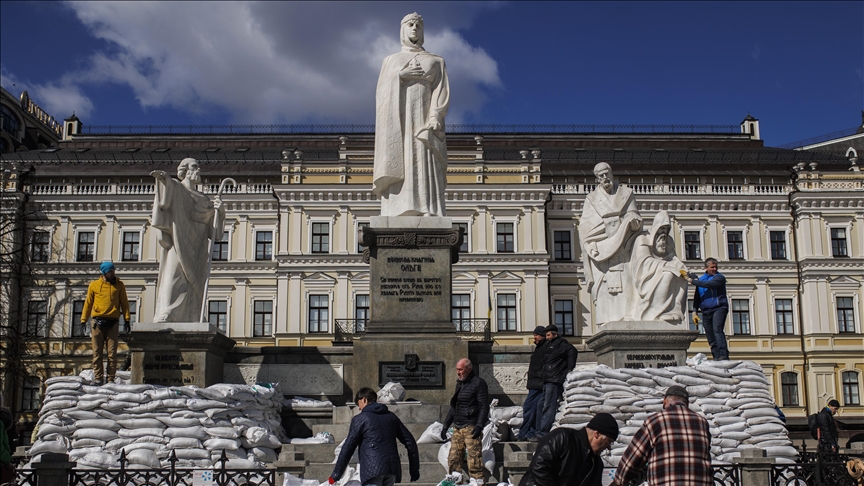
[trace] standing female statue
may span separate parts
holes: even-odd
[[[206,283],[209,276],[209,240],[214,234],[222,235],[225,211],[219,196],[213,202],[205,195],[197,191],[196,184],[200,182],[200,170],[198,162],[191,157],[182,160],[177,169],[178,182],[159,169],[150,173],[156,180],[156,190],[151,224],[157,231],[157,240],[160,246],[155,317],[154,322],[199,322]]]
[[[400,33],[402,50],[387,57],[383,63],[376,92],[376,123],[373,192],[381,198],[381,216],[445,216],[444,192],[446,185],[446,172],[447,160],[444,121],[449,105],[449,83],[443,58],[423,50],[423,20],[416,12],[403,17]]]

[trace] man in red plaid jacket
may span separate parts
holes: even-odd
[[[710,449],[711,441],[709,425],[706,419],[688,408],[689,394],[682,386],[672,386],[667,389],[663,402],[664,410],[649,416],[630,442],[620,461],[612,484],[618,486],[624,485],[636,478],[647,464],[648,470],[647,482],[651,486],[713,486]]]

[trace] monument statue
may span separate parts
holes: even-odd
[[[422,17],[415,12],[402,18],[400,34],[401,51],[384,58],[376,92],[376,114],[373,192],[381,198],[381,216],[445,216],[444,192],[446,185],[446,173],[447,159],[444,121],[449,105],[449,83],[443,58],[423,50],[424,37]]]
[[[212,201],[205,195],[197,191],[195,186],[200,180],[200,170],[198,162],[191,157],[181,161],[177,169],[178,181],[173,179],[163,171],[157,170],[150,172],[156,181],[156,187],[151,225],[156,229],[157,240],[160,246],[155,317],[154,322],[199,322],[206,284],[209,277],[209,238],[222,234],[225,212],[219,195]]]
[[[630,266],[635,290],[635,300],[633,308],[633,319],[643,321],[665,321],[675,324],[682,324],[684,320],[687,295],[687,281],[680,272],[688,269],[675,254],[674,243],[669,234],[671,224],[668,212],[662,209],[654,218],[650,232],[637,236],[633,248]]]
[[[595,305],[594,319],[596,324],[614,321],[633,320],[632,310],[633,294],[629,266],[632,247],[635,236],[642,231],[642,220],[637,210],[634,194],[631,189],[616,182],[607,163],[598,163],[594,169],[597,186],[586,198],[578,228],[584,258],[587,286]]]

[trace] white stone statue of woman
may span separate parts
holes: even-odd
[[[218,196],[212,201],[205,195],[197,191],[196,184],[200,182],[200,166],[194,158],[187,158],[182,160],[177,169],[178,182],[159,169],[150,174],[156,179],[156,190],[151,224],[156,230],[157,240],[160,246],[155,317],[153,322],[199,322],[206,283],[209,276],[209,238],[222,234],[225,212],[222,202]]]
[[[402,50],[384,59],[376,92],[376,123],[373,192],[381,198],[381,216],[445,216],[444,197],[447,161],[444,120],[449,106],[449,83],[443,58],[424,51],[423,19],[415,12],[402,18],[400,34]]]
[[[675,254],[674,243],[669,234],[671,223],[667,211],[661,210],[654,218],[650,232],[639,235],[634,242],[630,266],[635,288],[633,316],[634,320],[651,321],[665,321],[674,324],[683,324],[686,313],[687,281],[681,274],[682,270],[686,272],[687,268]]]

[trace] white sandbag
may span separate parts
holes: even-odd
[[[743,432],[747,427],[747,423],[742,421],[738,421],[736,422],[723,425],[719,424],[719,429],[721,433],[728,432]],[[715,419],[715,423],[717,422]]]
[[[160,399],[163,408],[167,410],[174,409],[186,409],[186,404],[188,399],[184,398],[176,398],[172,399]],[[172,412],[177,410],[171,410]]]
[[[657,383],[651,378],[633,377],[629,379],[628,378],[627,383],[631,385],[646,387],[654,387]]]
[[[595,370],[596,374],[606,378],[610,378],[624,382],[625,382],[632,377],[626,373],[622,372],[610,367],[603,365],[599,365]]]
[[[774,415],[775,416],[771,416],[751,417],[746,419],[748,425],[753,426],[763,424],[776,424],[785,426],[778,416]]]
[[[793,458],[798,456],[798,450],[790,445],[785,446],[781,446],[765,447],[764,449],[767,457],[793,457]]]
[[[400,383],[394,382],[388,382],[385,386],[380,389],[377,394],[377,399],[379,403],[393,403],[404,400],[405,396],[405,389]]]
[[[166,426],[174,428],[181,427],[191,427],[200,425],[200,419],[196,418],[166,417],[160,417],[156,418]]]
[[[163,429],[167,427],[162,421],[152,418],[135,418],[137,419],[125,420],[120,420],[116,422],[124,428],[131,429],[139,429],[148,428]]]
[[[203,447],[201,441],[195,438],[180,437],[170,439],[166,447],[169,449],[176,449],[195,448],[199,449]]]
[[[43,404],[43,405],[38,414],[41,415],[51,411],[67,409],[75,407],[79,402],[76,400],[52,400]]]
[[[177,458],[185,460],[204,459],[210,459],[210,453],[205,449],[175,449],[174,452]]]
[[[68,453],[70,461],[76,461],[83,457],[92,452],[103,452],[102,448],[98,447],[90,447],[88,448],[83,448],[70,450]]]
[[[38,441],[27,450],[27,456],[34,456],[45,453],[68,453],[68,447],[66,443],[62,441],[53,440],[49,441]]]
[[[118,432],[112,430],[91,428],[85,429],[78,429],[73,433],[72,437],[76,439],[83,439],[88,438],[100,440],[107,442],[112,440],[118,438]]]
[[[167,444],[170,439],[160,436],[145,435],[145,436],[138,437],[134,439],[134,443],[150,443]]]
[[[756,409],[751,409],[742,411],[741,416],[745,418],[758,417],[769,417],[773,416],[776,417],[776,410],[773,408],[758,408]]]
[[[215,438],[213,439],[209,439],[204,442],[204,447],[209,450],[236,450],[241,447],[239,439]]]
[[[78,409],[83,410],[93,410],[98,408],[109,401],[106,396],[105,398],[97,398],[93,400],[79,400],[76,405]]]
[[[114,400],[131,402],[142,403],[151,401],[153,399],[149,395],[142,393],[134,393],[122,392],[124,393],[119,393],[113,398]]]
[[[37,433],[37,437],[41,439],[46,436],[51,434],[70,435],[75,431],[75,426],[61,426],[49,424],[45,424],[40,427]]]
[[[91,452],[78,460],[78,465],[81,466],[102,469],[106,469],[116,465],[118,460],[118,456],[112,454],[101,452]]]
[[[137,464],[150,467],[150,468],[157,469],[161,467],[161,464],[154,451],[141,448],[126,453],[126,458],[130,464]]]
[[[153,428],[137,428],[135,429],[120,429],[117,433],[120,437],[131,438],[138,438],[146,436],[162,437],[165,431],[171,429]]]
[[[76,428],[79,429],[94,428],[105,429],[113,431],[118,431],[122,426],[117,422],[105,419],[94,419],[80,420],[75,423]]]
[[[59,390],[80,390],[83,385],[79,382],[56,382],[47,386],[45,390],[46,395],[49,393],[55,392]]]
[[[134,438],[118,438],[113,440],[106,443],[104,447],[106,450],[114,452],[119,450],[130,444],[134,444],[135,440]]]
[[[681,374],[672,379],[682,385],[689,386],[711,385],[713,382],[707,379],[685,375]]]
[[[193,438],[201,440],[206,440],[210,438],[208,434],[205,432],[203,427],[199,426],[193,427],[170,427],[164,430],[163,436],[170,438],[184,437]]]
[[[190,410],[199,411],[209,410],[214,409],[221,409],[219,410],[227,409],[225,402],[215,400],[205,399],[187,399],[187,405]]]
[[[751,435],[745,432],[721,432],[720,437],[723,438],[735,440],[739,441],[743,441],[751,437]]]
[[[204,429],[207,434],[214,438],[235,439],[239,438],[240,435],[236,428],[223,426],[219,426],[217,427],[212,427]]]
[[[680,386],[680,384],[671,378],[667,378],[662,376],[655,376],[653,379],[656,383],[662,387],[667,388],[671,386]]]
[[[256,461],[252,461],[247,459],[238,459],[232,458],[225,462],[225,469],[256,469],[262,467]],[[215,468],[222,468],[222,463],[217,461],[213,464]]]
[[[156,452],[162,452],[167,455],[168,450],[166,446],[162,444],[152,443],[136,443],[130,444],[122,448],[127,454],[131,451],[135,450],[144,449]]]
[[[610,413],[610,414],[618,412],[617,407],[604,405],[598,405],[590,407],[590,411],[592,414],[603,413]]]
[[[443,443],[439,449],[438,453],[438,457],[439,463],[445,468],[445,473],[449,473],[448,459],[449,453],[451,446],[451,441],[446,441],[448,442]]]
[[[269,448],[259,447],[254,447],[248,451],[252,455],[258,460],[265,463],[270,463],[274,462],[278,460],[278,456],[273,449]]]
[[[767,424],[762,424],[750,426],[747,428],[747,432],[754,436],[760,435],[775,434],[786,434],[787,430],[785,426],[781,424],[765,423]]]
[[[92,447],[97,447],[101,448],[105,446],[106,442],[101,440],[94,439],[88,438],[82,439],[76,439],[72,441],[71,447],[75,449],[87,448]]]
[[[102,387],[106,389],[112,390],[117,393],[142,393],[147,390],[151,390],[157,388],[153,385],[146,385],[142,384],[132,385],[127,385],[112,383],[107,383]]]
[[[442,423],[436,421],[431,424],[421,435],[417,441],[418,444],[427,443],[438,443],[443,442],[440,436],[443,427]]]
[[[284,476],[283,486],[319,486],[319,481],[312,479],[302,479],[294,476],[287,472],[283,474]]]
[[[75,420],[80,420],[99,419],[100,417],[98,414],[92,411],[88,411],[82,410],[75,409],[71,410],[66,410],[62,411],[63,414]]]
[[[104,403],[99,407],[105,410],[116,412],[124,409],[131,408],[135,407],[139,405],[137,402],[129,402],[113,400]]]
[[[52,385],[56,383],[72,383],[83,384],[85,380],[81,377],[76,375],[72,375],[70,376],[60,376],[49,378],[45,381],[45,384],[50,387]]]

